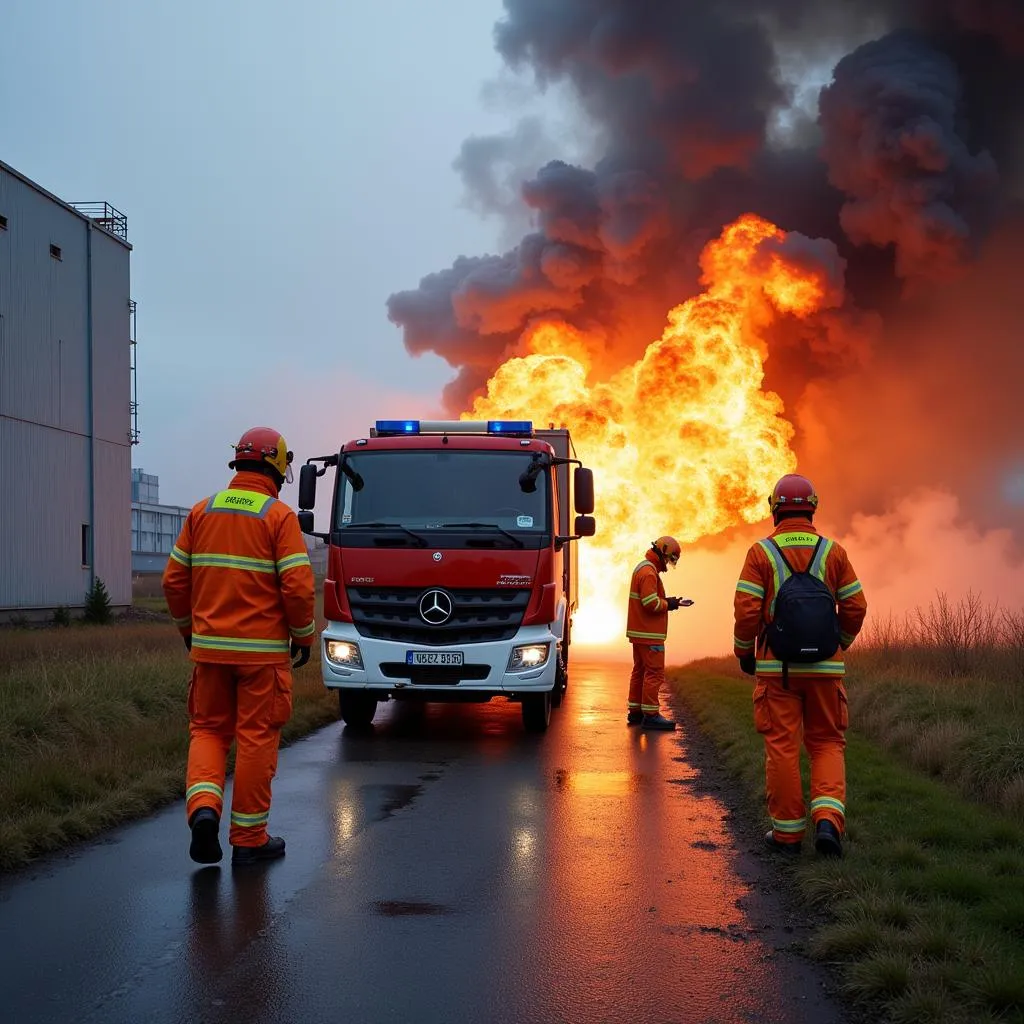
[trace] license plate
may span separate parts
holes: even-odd
[[[414,666],[463,666],[463,652],[444,652],[406,651],[406,664]]]

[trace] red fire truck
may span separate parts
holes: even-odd
[[[568,429],[535,430],[529,421],[450,421],[378,420],[368,437],[347,441],[337,454],[310,458],[299,472],[299,518],[303,531],[329,544],[321,643],[324,686],[338,691],[340,715],[351,728],[368,728],[381,700],[488,701],[498,695],[520,703],[526,731],[544,732],[565,691],[572,624],[578,596],[577,540],[595,534],[593,474],[577,460]],[[330,467],[335,470],[328,532],[314,532],[315,485]]]

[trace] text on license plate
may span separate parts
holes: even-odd
[[[463,652],[442,652],[406,651],[406,664],[416,666],[461,666],[463,662]]]

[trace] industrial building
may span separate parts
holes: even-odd
[[[130,254],[125,216],[107,203],[69,204],[0,161],[0,614],[0,618],[31,617],[61,607],[80,608],[96,577],[103,580],[115,608],[131,603],[131,450],[138,437],[135,391],[135,307],[130,295]]]
[[[172,548],[191,508],[159,504],[159,477],[133,467],[131,478],[131,564],[133,576],[162,575]],[[322,540],[306,537],[306,542],[315,574],[323,578],[327,569],[327,548]]]
[[[132,469],[131,488],[131,566],[133,575],[162,574],[174,543],[190,510],[186,507],[159,504],[159,478],[140,469]]]

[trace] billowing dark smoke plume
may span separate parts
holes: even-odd
[[[762,215],[787,230],[832,240],[845,261],[848,309],[797,331],[804,353],[780,351],[771,361],[795,398],[832,359],[848,370],[864,360],[854,333],[877,327],[935,283],[964,273],[994,228],[1014,224],[1024,155],[1024,0],[719,0],[713,4],[670,0],[505,0],[505,15],[495,28],[496,49],[513,69],[532,73],[538,85],[568,84],[589,121],[600,158],[588,169],[553,160],[522,183],[521,201],[532,214],[533,230],[506,254],[464,258],[388,299],[388,311],[411,353],[435,352],[459,370],[445,397],[452,411],[464,410],[498,364],[517,352],[523,332],[536,320],[562,319],[590,337],[596,368],[611,370],[631,360],[661,332],[666,312],[698,288],[700,249],[727,222],[746,211]],[[508,147],[475,139],[461,154],[459,168],[481,203],[494,207],[495,161],[507,157]],[[785,78],[826,61],[834,65],[832,80],[807,114],[793,108],[797,82]]]

